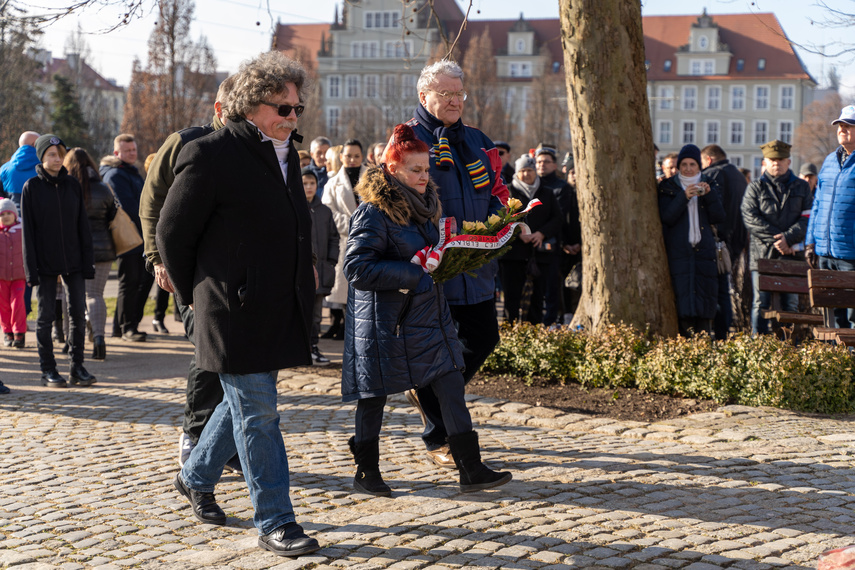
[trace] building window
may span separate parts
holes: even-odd
[[[509,66],[509,73],[511,77],[532,77],[532,68],[530,62],[511,62]]]
[[[658,123],[657,134],[658,144],[666,145],[670,145],[672,141],[672,121],[659,121]]]
[[[766,143],[768,139],[768,123],[765,121],[754,121],[754,145],[762,145]]]
[[[766,59],[761,57],[758,61],[758,70],[762,71],[765,70],[766,64]]]
[[[755,86],[755,110],[769,110],[769,94],[770,88],[767,86]]]
[[[659,110],[673,110],[674,89],[673,87],[667,86],[668,87],[662,86],[664,87],[659,87],[659,91],[658,95],[659,101]]]
[[[790,110],[794,109],[794,94],[795,90],[793,85],[785,85],[780,87],[780,103],[779,105],[781,110]]]
[[[708,59],[694,59],[690,61],[690,75],[711,75],[714,71],[714,60]]]
[[[359,42],[352,42],[351,47],[351,57],[356,58],[374,58],[378,57],[378,42],[372,41],[361,41]]]
[[[359,76],[353,75],[346,76],[345,98],[359,98]]]
[[[694,121],[682,121],[682,144],[695,144],[695,127],[696,125]]]
[[[383,79],[383,97],[386,99],[392,99],[397,97],[397,80],[395,75],[385,75]]]
[[[402,92],[401,97],[406,100],[411,99],[416,97],[417,81],[417,77],[412,75],[403,75],[402,78]]]
[[[699,60],[694,60],[690,62],[690,75],[701,75],[702,71],[702,64]]]
[[[340,84],[341,80],[340,76],[328,76],[328,98],[338,98],[341,96],[340,91]]]
[[[393,11],[372,11],[368,12],[365,12],[365,28],[396,28],[400,27],[400,17],[399,12]]]
[[[784,142],[788,144],[792,144],[793,130],[793,121],[781,121],[779,124],[779,139]]]
[[[339,136],[340,120],[340,109],[337,107],[327,107],[327,130],[329,135],[334,137]]]
[[[516,52],[519,53],[525,53],[526,44],[525,40],[519,38],[516,42]]]
[[[706,106],[707,110],[719,110],[721,107],[721,87],[717,86],[708,86],[706,92]]]
[[[732,86],[731,89],[731,110],[745,110],[745,86]]]
[[[378,89],[379,77],[376,75],[367,75],[364,77],[365,85],[365,97],[370,98],[374,98],[378,97]]]
[[[743,159],[742,155],[728,155],[728,157],[731,163],[738,167],[742,167],[743,163]]]
[[[705,121],[705,144],[709,145],[712,144],[719,144],[720,138],[719,130],[719,126],[720,126],[718,121]]]
[[[730,121],[730,130],[729,145],[738,145],[740,146],[744,144],[744,125],[743,121]]]
[[[695,110],[697,106],[697,88],[694,86],[684,86],[682,93],[682,105],[683,110]]]
[[[670,72],[672,67],[672,60],[665,60],[664,63],[664,67],[663,65],[664,72]]]
[[[736,65],[736,71],[740,72],[744,70],[744,59],[738,59]]]
[[[701,49],[706,49],[708,45],[708,38],[705,36],[700,36],[698,39],[698,47]]]
[[[705,60],[704,63],[704,75],[713,75],[715,72],[715,62],[712,60]]]
[[[412,42],[408,40],[409,41],[386,41],[384,45],[385,57],[390,58],[409,58],[412,51]]]
[[[761,176],[763,171],[762,166],[763,157],[754,155],[753,159],[752,180],[756,180]]]

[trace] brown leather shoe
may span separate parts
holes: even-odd
[[[428,450],[427,453],[431,461],[437,466],[445,468],[455,469],[456,465],[449,446],[447,444],[435,450]]]

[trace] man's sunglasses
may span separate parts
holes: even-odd
[[[282,104],[282,105],[261,101],[262,104],[272,107],[277,109],[278,116],[287,117],[291,115],[292,109],[298,118],[301,116],[305,109],[304,105],[298,105],[294,106],[286,104]]]

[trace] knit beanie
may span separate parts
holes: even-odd
[[[16,204],[12,200],[7,198],[2,198],[4,199],[0,199],[0,214],[7,211],[11,211],[18,215],[18,212]]]
[[[58,146],[60,145],[65,146],[61,139],[57,136],[53,134],[45,134],[38,138],[35,143],[35,147],[39,161],[41,161],[44,154],[49,148],[51,146]]]
[[[700,150],[696,145],[692,144],[688,144],[683,146],[679,152],[677,162],[677,167],[679,168],[682,161],[687,158],[690,158],[695,160],[699,167],[701,166],[701,154]]]
[[[519,173],[523,169],[527,168],[531,169],[535,169],[535,163],[534,159],[527,154],[522,154],[515,162],[515,173]]]

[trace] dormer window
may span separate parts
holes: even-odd
[[[525,40],[519,38],[516,42],[516,49],[517,53],[524,53],[525,51],[526,45]]]
[[[736,65],[736,71],[740,72],[744,70],[744,59],[738,59]]]
[[[758,70],[762,71],[765,70],[766,64],[766,59],[761,57],[758,61]]]
[[[664,65],[664,72],[670,72],[672,67],[672,60],[668,59],[670,60],[665,60]]]
[[[708,39],[706,36],[700,36],[698,40],[698,47],[701,49],[705,49],[707,48],[709,44]]]

